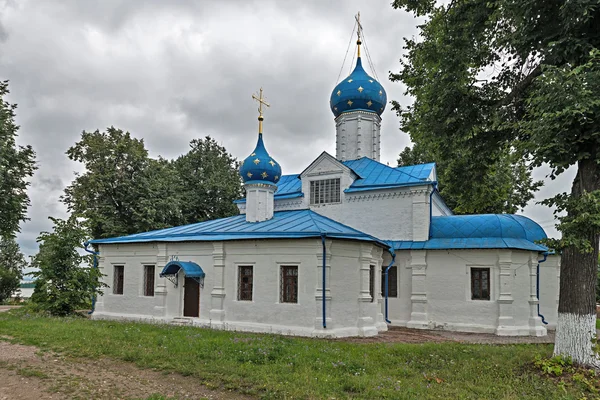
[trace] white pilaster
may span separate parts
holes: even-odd
[[[105,264],[106,260],[101,251],[97,257],[98,265],[98,269],[101,275],[101,280],[106,283],[104,275],[106,275],[104,270],[105,268]],[[98,312],[100,313],[104,311],[104,297],[100,295],[96,295],[96,301],[95,305],[94,312]],[[104,288],[103,293],[104,291],[105,295],[107,290],[113,290],[110,288]]]
[[[360,265],[360,291],[358,299],[359,305],[359,312],[358,325],[359,333],[363,336],[372,336],[377,335],[378,331],[375,325],[375,320],[377,303],[370,293],[370,268],[372,264],[376,268],[375,260],[373,260],[373,245],[369,243],[362,243],[360,249],[359,263]],[[373,296],[376,296],[376,287],[374,287]]]
[[[430,185],[427,190],[417,192],[412,197],[412,236],[412,240],[417,241],[424,241],[429,239],[430,211],[430,199],[432,187]]]
[[[512,292],[514,277],[512,267],[512,250],[500,250],[498,254],[499,278],[499,294],[497,302],[498,306],[498,320],[496,334],[503,336],[512,336],[520,334],[514,325],[513,310],[513,301]],[[488,279],[492,279],[491,275]]]
[[[412,277],[411,310],[410,321],[407,322],[407,327],[411,328],[424,329],[429,328],[429,323],[427,311],[427,299],[426,276],[427,265],[426,258],[426,251],[422,250],[414,251],[411,251],[411,260],[410,267],[412,271]]]
[[[167,247],[167,243],[157,243],[157,258],[155,270],[155,278],[157,283],[156,286],[155,295],[157,298],[157,305],[155,305],[154,310],[155,315],[160,316],[166,316],[167,303],[167,282],[168,282],[166,278],[160,278],[159,275],[168,262]]]
[[[380,134],[381,118],[375,112],[361,111],[345,112],[336,118],[336,159],[343,161],[357,159],[363,157],[367,157],[379,161],[380,159]]]
[[[245,185],[246,195],[246,222],[260,222],[273,218],[274,212],[274,194],[277,187],[274,185],[259,183],[251,183]]]
[[[224,246],[224,242],[213,242],[213,266],[214,280],[213,289],[211,293],[211,308],[209,314],[210,314],[211,326],[222,326],[225,320],[224,302],[226,293],[224,285],[225,265],[224,261],[225,255]]]

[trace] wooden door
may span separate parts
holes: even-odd
[[[184,287],[184,304],[183,317],[199,317],[199,312],[200,290],[199,283],[195,280],[191,278],[186,277]]]

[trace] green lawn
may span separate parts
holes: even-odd
[[[457,399],[569,399],[582,398],[582,393],[571,386],[559,387],[551,379],[541,376],[531,365],[536,356],[550,356],[552,347],[548,345],[471,345],[450,343],[436,344],[358,344],[346,342],[215,331],[196,328],[86,320],[82,318],[46,318],[19,312],[0,313],[0,334],[14,337],[18,342],[54,350],[67,355],[87,358],[110,357],[135,363],[141,367],[177,372],[195,377],[203,383],[213,387],[222,387],[268,399],[301,398],[421,399],[430,398]]]

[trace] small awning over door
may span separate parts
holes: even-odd
[[[205,273],[199,265],[193,262],[187,261],[178,261],[174,260],[167,263],[161,272],[159,277],[163,277],[175,275],[182,269],[187,277],[200,279],[205,277]]]

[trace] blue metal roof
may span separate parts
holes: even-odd
[[[394,241],[390,243],[393,248],[398,250],[419,249],[429,250],[436,249],[488,249],[507,248],[538,251],[547,251],[547,247],[534,243],[547,237],[543,229],[535,222],[524,216],[504,214],[484,214],[480,215],[467,215],[435,216],[431,218],[430,239],[426,241]]]
[[[432,183],[428,179],[435,167],[435,163],[422,164],[410,166],[406,166],[393,168],[381,163],[366,157],[355,160],[344,161],[343,164],[350,168],[355,174],[359,176],[345,192],[349,193],[354,192],[410,186],[418,185],[426,183]],[[285,175],[281,177],[275,195],[275,199],[283,199],[303,197],[301,180],[299,174],[293,175]],[[246,199],[239,199],[234,203],[245,203]]]
[[[205,274],[202,268],[197,264],[193,262],[187,261],[179,261],[173,260],[166,264],[160,274],[160,278],[169,275],[174,275],[178,273],[180,269],[183,269],[187,277],[198,278],[204,278]]]
[[[345,161],[344,164],[361,177],[353,182],[353,183],[345,192],[353,192],[405,186],[412,186],[431,182],[428,179],[432,171],[435,167],[435,163],[424,164],[394,168],[381,163],[366,157],[359,158],[361,159]]]
[[[246,222],[246,215],[240,215],[182,226],[135,234],[116,238],[98,239],[89,242],[96,244],[158,242],[203,241],[219,241],[259,239],[304,238],[319,237],[323,234],[331,238],[357,240],[374,242],[385,248],[389,247],[387,243],[357,230],[309,210],[276,211],[273,218],[267,221],[252,223]]]

